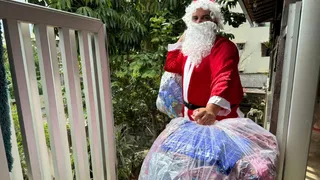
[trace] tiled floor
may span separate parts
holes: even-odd
[[[308,165],[306,175],[306,180],[320,180],[320,132],[313,131],[310,148],[309,154]]]

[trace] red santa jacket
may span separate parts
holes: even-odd
[[[213,103],[219,105],[223,109],[218,113],[217,120],[239,117],[239,105],[243,97],[243,90],[240,79],[238,68],[239,56],[237,48],[233,42],[221,36],[217,36],[213,47],[210,54],[207,57],[203,58],[201,63],[197,66],[195,66],[189,61],[187,56],[184,56],[180,50],[181,44],[175,44],[173,50],[169,50],[164,68],[166,71],[182,75],[183,81],[183,94],[185,102],[195,105],[205,107],[207,103]],[[193,120],[191,116],[193,111],[184,107],[184,114]]]

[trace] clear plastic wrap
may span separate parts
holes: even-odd
[[[275,136],[270,133],[249,119],[243,118],[236,118],[220,121],[210,126],[199,125],[192,121],[181,118],[176,118],[171,121],[163,132],[156,139],[144,161],[140,173],[139,180],[225,180],[223,179],[234,180],[238,179],[245,180],[272,180],[276,179],[276,162],[279,152]]]
[[[164,72],[164,74],[162,75],[159,92],[156,103],[157,109],[166,114],[171,118],[181,117],[182,115],[183,102],[182,91],[182,78],[180,75],[173,73],[168,72]]]

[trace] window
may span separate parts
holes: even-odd
[[[236,43],[239,53],[240,58],[245,48],[245,43]]]
[[[264,22],[260,23],[254,23],[254,27],[270,27],[270,23],[268,22]]]
[[[256,27],[265,27],[266,25],[266,23],[256,23],[256,25],[255,23]]]
[[[261,43],[261,54],[262,52],[261,56],[263,57],[267,57],[270,56],[271,50],[268,46],[268,44],[266,43]]]
[[[238,50],[244,50],[245,46],[245,43],[237,43]]]

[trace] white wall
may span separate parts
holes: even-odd
[[[261,43],[265,42],[269,40],[269,23],[264,27],[251,27],[249,23],[247,22],[239,26],[239,28],[234,28],[225,24],[224,32],[231,33],[235,36],[235,39],[231,40],[235,43],[245,43],[245,48],[240,58],[239,69],[245,73],[268,73],[269,69],[269,61],[270,57],[261,57]],[[231,11],[243,13],[239,5]]]

